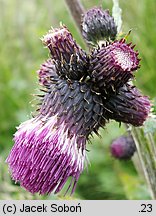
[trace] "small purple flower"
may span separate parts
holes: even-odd
[[[119,41],[116,41],[110,44],[94,50],[92,56],[91,54],[90,67],[90,74],[91,78],[95,83],[98,87],[103,95],[106,95],[112,93],[112,91],[114,92],[121,87],[131,79],[134,77],[133,72],[139,68],[139,65],[138,52],[137,52],[133,50],[134,46],[131,46],[131,42],[130,44],[126,44],[124,39],[123,39]]]
[[[112,156],[118,159],[126,160],[131,159],[131,158],[134,154],[136,150],[136,147],[132,137],[130,136],[122,136],[118,138],[113,141],[110,147],[111,152]]]
[[[109,13],[109,10],[104,10],[101,8],[96,7],[89,10],[84,14],[82,22],[82,34],[83,36],[89,44],[90,43],[96,44],[101,40],[105,40],[109,41],[110,39],[113,40],[115,39],[117,32],[117,28],[115,24],[114,19]]]

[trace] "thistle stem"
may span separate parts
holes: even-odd
[[[72,16],[76,23],[78,28],[79,28],[79,29],[81,33],[81,19],[82,13],[83,15],[85,10],[84,8],[80,1],[81,0],[65,0],[66,3]]]
[[[133,127],[131,131],[133,138],[135,142],[138,154],[142,168],[143,169],[145,178],[151,194],[152,199],[156,200],[156,159],[155,144],[153,139],[152,134],[145,134],[143,128],[137,128]]]

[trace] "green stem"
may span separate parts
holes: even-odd
[[[76,23],[78,28],[79,28],[79,29],[81,33],[81,18],[83,13],[84,15],[85,10],[83,6],[80,1],[81,0],[65,0],[66,3],[72,16]]]
[[[138,154],[140,162],[145,178],[151,194],[152,199],[156,199],[156,147],[152,134],[149,134],[145,135],[143,129],[144,128],[137,128],[133,127],[130,131],[126,124],[126,126],[130,135],[132,135],[134,140],[136,144]],[[68,7],[81,33],[81,17],[85,10],[82,5],[80,1],[81,0],[65,0]],[[119,14],[120,10],[117,0],[116,1],[114,0],[114,3],[116,3],[116,9],[118,9]],[[119,27],[121,28],[122,23],[121,16],[118,22],[120,23]]]
[[[137,128],[133,127],[131,131],[131,133],[135,142],[138,154],[142,168],[144,172],[145,177],[148,187],[149,187],[152,199],[156,200],[156,153],[154,149],[155,149],[155,144],[151,134],[145,134],[143,128]]]

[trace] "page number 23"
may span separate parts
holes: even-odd
[[[141,204],[141,210],[138,212],[152,212],[152,204]]]

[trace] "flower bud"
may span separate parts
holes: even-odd
[[[120,88],[118,93],[111,96],[108,100],[109,101],[103,101],[105,110],[104,112],[104,116],[109,119],[113,119],[119,122],[123,122],[126,123],[131,124],[134,126],[142,126],[145,121],[147,118],[151,107],[150,102],[147,96],[143,96],[134,86],[126,85],[124,87]]]
[[[131,158],[134,154],[136,150],[136,147],[132,137],[130,136],[122,136],[118,138],[113,141],[111,145],[110,149],[112,156],[118,159],[122,159],[126,160],[131,159]]]
[[[44,44],[48,47],[50,51],[51,57],[55,64],[56,70],[59,76],[69,79],[79,80],[80,79],[85,76],[87,76],[88,58],[85,52],[78,46],[76,42],[73,38],[71,33],[69,31],[65,26],[61,26],[63,27],[56,29],[52,29],[44,36],[42,40]]]
[[[104,10],[101,8],[92,8],[85,13],[82,22],[82,34],[84,38],[85,38],[87,42],[95,44],[99,42],[97,41],[104,40],[114,40],[116,36],[117,32],[117,28],[115,24],[114,19],[109,13],[109,10]]]
[[[134,51],[133,48],[135,46],[131,46],[131,44],[126,44],[124,39],[123,39],[119,41],[116,41],[110,44],[99,49],[96,49],[91,56],[90,62],[90,66],[89,70],[92,81],[98,86],[99,90],[102,94],[106,96],[111,93],[115,92],[132,78],[134,77],[133,72],[139,68],[139,65],[138,52]]]

